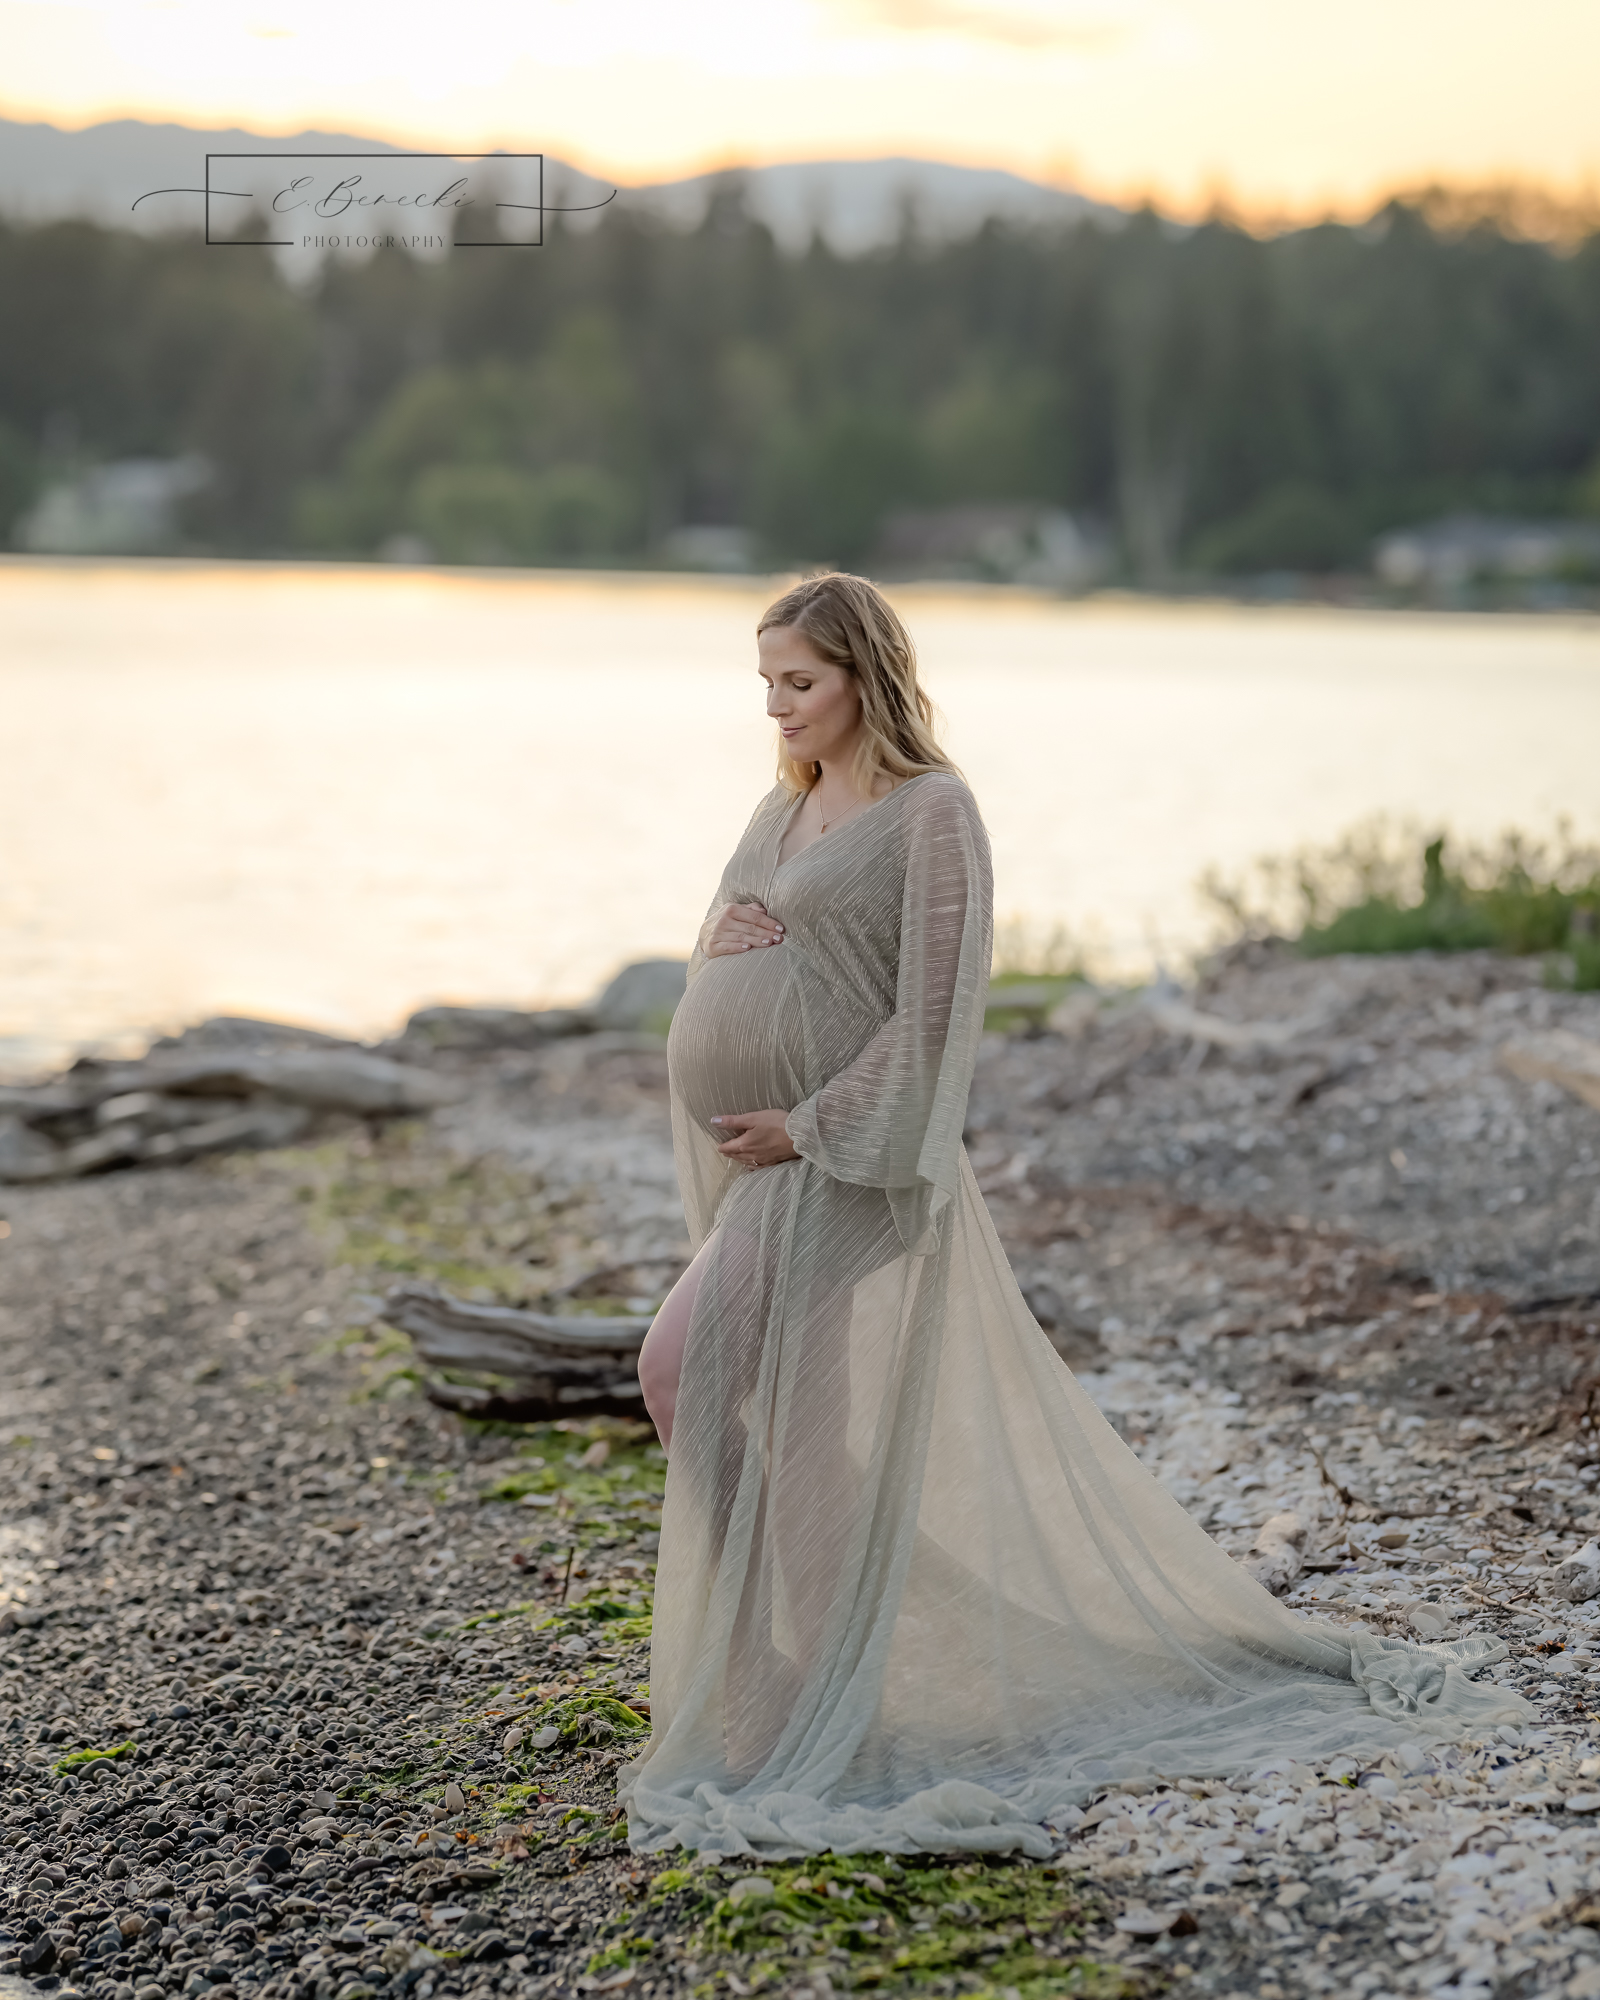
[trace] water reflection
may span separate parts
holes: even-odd
[[[260,1013],[355,1031],[383,1030],[414,1005],[437,999],[549,1001],[583,994],[626,957],[685,952],[726,855],[773,769],[751,633],[770,590],[761,580],[500,575],[283,565],[81,564],[0,560],[0,671],[5,779],[0,796],[0,1059],[14,1067],[101,1036],[131,1035],[219,1010]],[[1200,868],[1331,835],[1374,809],[1448,820],[1465,833],[1548,824],[1563,810],[1594,829],[1592,744],[1600,739],[1600,627],[1578,621],[1087,603],[921,587],[895,593],[919,641],[950,749],[974,783],[995,840],[998,907],[1045,929],[1062,920],[1125,969],[1196,944],[1206,921],[1192,889]]]

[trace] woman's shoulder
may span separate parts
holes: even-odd
[[[758,801],[747,823],[745,830],[746,835],[759,828],[776,815],[780,814],[792,804],[796,795],[781,783],[777,783]]]
[[[952,769],[935,769],[915,775],[896,788],[896,795],[901,798],[903,813],[912,818],[927,818],[942,821],[958,816],[982,823],[974,794],[960,773]]]

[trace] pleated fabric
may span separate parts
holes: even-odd
[[[667,1478],[651,1663],[652,1739],[620,1780],[634,1848],[777,1856],[824,1851],[1052,1851],[1047,1818],[1118,1777],[1233,1775],[1272,1760],[1449,1740],[1533,1713],[1516,1695],[1468,1676],[1506,1651],[1488,1638],[1419,1647],[1295,1616],[1248,1577],[1139,1462],[1080,1388],[1024,1305],[960,1142],[991,966],[992,896],[988,841],[971,792],[951,772],[915,777],[781,864],[777,853],[798,801],[779,787],[756,809],[711,905],[759,900],[786,928],[782,944],[706,959],[696,950],[668,1045],[678,1173],[693,1243],[713,1242],[690,1320]],[[715,1150],[713,1114],[782,1108],[800,1159],[750,1173]]]

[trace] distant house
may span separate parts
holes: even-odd
[[[16,527],[16,545],[35,554],[148,554],[174,547],[180,539],[176,511],[179,502],[208,484],[212,473],[205,459],[195,455],[169,460],[151,458],[122,460],[93,467],[76,478],[50,485]]]
[[[1383,581],[1399,588],[1451,588],[1479,578],[1540,578],[1578,571],[1600,571],[1600,522],[1522,520],[1462,514],[1385,534],[1374,546],[1374,567]]]
[[[733,573],[750,572],[755,566],[755,541],[751,532],[738,526],[685,525],[668,532],[661,546],[661,554],[669,564],[689,569]]]
[[[886,570],[906,576],[965,578],[1027,583],[1054,589],[1081,590],[1100,580],[1110,566],[1110,547],[1104,536],[1064,511],[1022,503],[1014,504],[977,504],[892,513],[885,521],[874,553]]]

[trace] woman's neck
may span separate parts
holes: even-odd
[[[893,780],[884,772],[875,773],[869,789],[864,793],[859,789],[855,773],[855,744],[851,743],[846,752],[835,757],[817,760],[818,775],[812,789],[836,808],[858,797],[879,798],[893,789]]]

